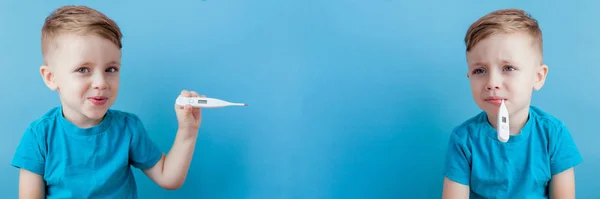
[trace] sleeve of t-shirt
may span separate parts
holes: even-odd
[[[130,161],[131,165],[137,168],[142,169],[147,169],[153,167],[161,158],[163,154],[155,143],[150,139],[144,126],[140,119],[136,116],[133,116],[132,126],[134,125],[132,138],[129,152],[130,156]]]
[[[450,138],[447,148],[446,158],[445,159],[444,176],[455,182],[468,186],[470,181],[470,164],[469,160],[471,155],[470,151],[467,149],[465,143],[455,131],[453,131]]]
[[[36,124],[31,124],[26,130],[22,136],[18,145],[15,153],[12,160],[11,165],[14,167],[27,170],[42,176],[44,175],[45,161],[45,154],[46,148],[43,133],[37,130],[38,129]]]
[[[559,125],[551,135],[549,143],[551,175],[555,175],[575,166],[582,162],[582,158],[567,127],[563,125]]]

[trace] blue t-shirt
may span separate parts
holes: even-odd
[[[126,198],[130,199],[137,198],[137,191],[135,179],[130,166],[142,169],[150,168],[157,163],[163,154],[148,136],[140,119],[134,114],[109,109],[101,123],[94,127],[82,129],[69,122],[62,114],[61,106],[52,109],[29,125],[22,137],[12,161],[14,167],[25,169],[42,176],[46,183],[46,193],[48,199],[57,198]]]
[[[568,130],[561,121],[537,108],[531,105],[529,113],[529,118],[519,134],[510,137],[509,141],[505,143],[498,140],[496,131],[489,123],[486,113],[482,112],[453,129],[448,146],[444,175],[455,182],[470,186],[470,192],[471,198],[548,198],[548,185],[552,176],[577,165],[583,161]]]

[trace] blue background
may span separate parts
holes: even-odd
[[[227,1],[207,0],[173,2],[123,1],[98,1],[85,4],[104,12],[120,25],[125,36],[121,91],[114,108],[137,113],[145,123],[150,135],[166,153],[170,148],[177,129],[173,103],[181,89],[192,89],[208,96],[249,104],[249,106],[206,110],[190,172],[184,187],[175,191],[162,190],[136,169],[141,198],[435,198],[441,197],[443,158],[451,129],[480,111],[473,102],[467,80],[463,38],[469,24],[492,10],[509,7],[525,8],[539,20],[544,32],[545,61],[550,67],[547,83],[541,91],[534,94],[533,104],[558,117],[568,125],[585,161],[576,169],[577,198],[599,198],[600,185],[597,180],[600,163],[597,123],[600,69],[597,60],[600,54],[600,11],[600,2],[505,1],[501,2],[457,1],[404,1],[382,0],[360,1]],[[1,1],[0,6],[0,84],[2,88],[0,124],[2,135],[0,142],[0,193],[7,198],[17,198],[18,170],[8,166],[26,125],[59,103],[57,95],[46,88],[38,72],[41,62],[40,31],[44,18],[59,5],[80,4],[76,1],[50,2],[46,1],[16,2]]]

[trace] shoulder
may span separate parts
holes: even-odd
[[[470,184],[471,168],[474,153],[473,152],[473,144],[477,145],[477,142],[483,139],[479,139],[476,137],[484,136],[486,129],[487,116],[485,112],[482,111],[476,115],[469,118],[453,128],[451,133],[446,152],[444,171],[444,175],[451,180],[468,186]]]
[[[563,134],[569,134],[568,128],[566,126],[563,121],[554,116],[538,107],[531,106],[530,111],[530,117],[533,117],[535,121],[535,125],[532,131],[537,131],[535,135],[542,135],[549,138],[559,137]]]
[[[20,141],[15,157],[28,158],[40,158],[38,157],[32,157],[33,155],[38,156],[44,156],[47,150],[50,141],[56,133],[57,126],[59,126],[57,118],[61,116],[62,112],[60,107],[53,107],[47,111],[41,116],[34,120],[29,123],[22,135]]]
[[[53,107],[43,114],[43,115],[28,124],[27,128],[26,133],[31,133],[35,135],[37,137],[46,137],[50,131],[56,124],[57,126],[57,117],[59,117],[62,113],[60,107]]]
[[[550,161],[551,174],[554,175],[577,165],[583,161],[578,149],[572,137],[570,132],[566,126],[562,121],[548,113],[541,110],[540,108],[532,107],[531,110],[531,115],[535,117],[536,124],[531,131],[536,131],[533,135],[538,137],[536,139],[541,141],[548,156]]]
[[[40,117],[29,123],[25,131],[22,135],[12,160],[11,165],[20,168],[28,170],[40,175],[44,175],[45,171],[44,166],[46,162],[46,157],[48,150],[48,140],[52,138],[57,121],[62,112],[60,107],[54,107],[45,113]]]

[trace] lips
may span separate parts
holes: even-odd
[[[89,100],[95,105],[99,105],[97,106],[104,105],[107,101],[107,97],[97,96],[93,97],[89,97],[88,100]]]
[[[500,106],[502,102],[502,100],[507,101],[507,99],[505,98],[500,97],[496,96],[490,96],[492,97],[485,98],[485,101],[492,104]]]

